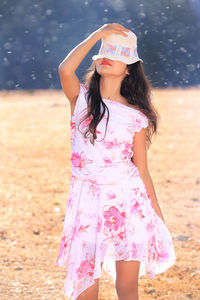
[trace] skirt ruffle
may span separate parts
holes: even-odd
[[[148,195],[146,188],[140,176],[131,176],[127,179],[111,185],[98,184],[90,180],[83,180],[72,175],[70,181],[67,203],[62,236],[56,265],[66,268],[65,295],[74,300],[86,289],[95,283],[94,279],[101,277],[101,262],[103,262],[103,268],[113,279],[114,284],[116,279],[115,260],[135,260],[140,261],[140,266],[139,277],[146,275],[153,279],[155,275],[163,272],[173,265],[176,259],[172,239],[167,227],[160,217],[156,214],[151,200]]]

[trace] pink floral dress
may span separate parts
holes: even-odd
[[[65,295],[75,300],[85,289],[94,284],[94,279],[101,277],[101,261],[105,271],[112,276],[114,284],[116,279],[115,260],[136,260],[141,262],[139,276],[146,275],[153,279],[155,275],[163,272],[174,264],[176,258],[171,236],[165,224],[160,217],[156,214],[146,188],[139,174],[138,168],[132,163],[131,158],[134,154],[131,149],[135,133],[148,126],[148,118],[138,110],[108,99],[102,99],[109,109],[110,117],[105,138],[104,137],[107,112],[97,127],[97,138],[94,145],[90,143],[90,139],[85,139],[81,133],[91,120],[86,120],[78,127],[78,123],[88,108],[85,96],[87,87],[80,83],[80,91],[71,120],[71,175],[62,236],[56,265],[66,268]]]

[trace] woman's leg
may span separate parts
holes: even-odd
[[[80,294],[76,299],[77,300],[98,300],[99,284],[99,278],[93,280],[96,282],[91,286],[89,287]],[[101,263],[101,267],[102,269],[103,262]]]
[[[119,260],[121,261],[116,261],[116,280],[115,284],[116,290],[118,297],[119,300],[138,300],[138,279],[140,264],[140,263],[141,262],[132,260],[133,261],[129,261]]]

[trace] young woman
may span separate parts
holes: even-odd
[[[152,280],[156,274],[161,273],[174,264],[176,258],[171,236],[168,230],[158,203],[147,163],[147,153],[153,133],[156,133],[158,115],[151,102],[151,85],[144,72],[142,61],[137,52],[137,38],[135,34],[118,23],[106,24],[94,32],[71,51],[59,66],[59,72],[63,90],[70,103],[71,111],[71,176],[63,230],[59,253],[56,264],[67,269],[65,284],[65,294],[72,299],[82,299],[93,300],[98,299],[99,279],[101,275],[102,266],[113,278],[119,300],[138,300],[138,277],[148,275]],[[98,55],[93,56],[93,61],[85,77],[84,84],[80,83],[75,73],[78,66],[95,43],[101,39],[101,45]]]

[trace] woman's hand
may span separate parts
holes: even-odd
[[[119,34],[124,36],[125,37],[128,35],[124,32],[129,32],[129,30],[125,28],[125,27],[118,23],[113,23],[109,24],[105,24],[93,33],[98,36],[99,39],[107,38],[106,37],[112,34]]]
[[[106,37],[111,34],[120,34],[126,37],[126,32],[130,31],[121,25],[116,23],[111,24],[106,24],[101,27],[95,31],[88,37],[73,49],[70,52],[61,63],[59,66],[59,73],[63,90],[68,99],[73,106],[72,111],[75,106],[75,103],[77,99],[78,95],[80,91],[80,83],[75,73],[75,71],[83,59],[98,40]]]

